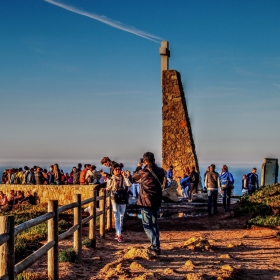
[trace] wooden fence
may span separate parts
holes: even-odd
[[[96,232],[97,218],[99,215],[100,235],[101,238],[105,238],[106,223],[108,231],[112,229],[112,209],[110,196],[104,192],[102,196],[97,196],[97,192],[93,191],[92,197],[81,202],[81,194],[75,194],[73,203],[59,207],[57,199],[48,201],[48,213],[23,223],[14,228],[14,216],[0,216],[0,280],[12,280],[15,276],[19,274],[29,267],[41,257],[47,253],[48,255],[48,278],[54,280],[59,279],[58,254],[58,246],[60,241],[74,234],[73,243],[73,247],[76,254],[77,261],[80,262],[82,258],[82,225],[89,223],[89,232],[88,237],[91,241],[92,247],[96,248]],[[46,244],[20,262],[15,265],[15,257],[14,244],[15,236],[24,231],[34,226],[42,223],[48,221],[48,238]],[[74,222],[71,228],[59,235],[58,228],[59,214],[70,209],[74,209]],[[90,204],[90,213],[89,217],[82,219],[82,206]],[[97,213],[97,201],[99,201],[99,210]]]

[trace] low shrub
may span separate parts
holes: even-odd
[[[39,278],[37,274],[37,273],[26,272],[22,272],[22,273],[17,275],[14,279],[17,280],[38,280]]]
[[[94,241],[91,239],[87,238],[82,241],[82,245],[88,248],[94,248]]]
[[[76,258],[76,254],[73,248],[70,248],[63,250],[60,252],[59,251],[58,260],[60,262],[75,262]]]
[[[263,216],[257,216],[257,217],[250,219],[248,222],[249,225],[268,226],[266,227],[275,227],[280,225],[280,217],[278,216],[267,216],[261,217]]]
[[[235,212],[235,216],[239,216],[243,214],[250,214],[252,218],[248,222],[249,225],[253,225],[274,227],[280,225],[279,210],[280,212],[280,184],[279,183],[271,185],[259,188],[256,192],[251,195],[248,195],[241,198],[240,202],[241,208]]]

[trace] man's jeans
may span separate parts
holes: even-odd
[[[157,223],[157,209],[147,208],[142,208],[141,210],[142,218],[142,222],[144,230],[149,239],[151,243],[151,249],[160,249],[159,233],[159,229]]]
[[[138,197],[138,196],[140,192],[140,184],[138,183],[133,183],[131,187],[131,192],[132,190],[133,197]]]
[[[119,237],[121,235],[123,224],[123,220],[126,208],[126,204],[118,204],[113,200],[111,200],[113,212],[114,212],[115,224],[116,233]]]
[[[167,177],[167,184],[168,182],[167,186],[170,187],[172,182],[172,179]]]
[[[209,190],[207,191],[208,195],[208,214],[211,214],[212,204],[213,202],[213,207],[214,213],[217,213],[217,202],[218,190]]]
[[[183,199],[185,195],[185,198],[189,198],[188,192],[189,190],[189,186],[184,187],[186,188],[182,187],[182,195]]]
[[[223,206],[225,210],[230,208],[230,204],[231,196],[232,189],[229,187],[225,187],[223,188],[222,186],[223,198]]]

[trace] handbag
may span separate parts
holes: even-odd
[[[121,189],[117,190],[114,194],[114,199],[117,204],[127,204],[128,202],[128,194],[126,189]]]
[[[128,193],[126,189],[122,187],[122,188],[119,188],[114,194],[114,199],[117,204],[127,204],[128,202]],[[121,185],[122,186],[123,186],[123,178],[122,176]]]

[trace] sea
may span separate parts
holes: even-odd
[[[235,180],[234,186],[233,195],[240,196],[242,195],[242,178],[244,174],[246,174],[250,173],[253,167],[256,167],[258,171],[256,172],[259,176],[259,182],[260,184],[261,176],[261,166],[250,166],[246,165],[248,166],[229,166],[229,171],[233,176]],[[23,167],[23,166],[14,165],[6,166],[1,166],[0,164],[0,173],[2,177],[3,172],[5,169]],[[74,165],[69,166],[65,165],[60,165],[60,169],[61,169],[66,173],[70,173]],[[203,179],[204,173],[207,167],[208,166],[200,166],[200,173],[202,181],[203,181]],[[131,172],[135,170],[136,166],[126,166],[125,164],[124,169],[126,170],[130,170]],[[101,169],[102,168],[106,173],[106,167],[102,166],[97,166],[97,170]],[[216,171],[219,173],[221,170],[222,166],[216,166]],[[47,166],[39,165],[44,169],[49,169],[49,165]],[[32,168],[33,164],[27,165],[29,164],[23,164]],[[203,182],[202,185],[204,185]]]

